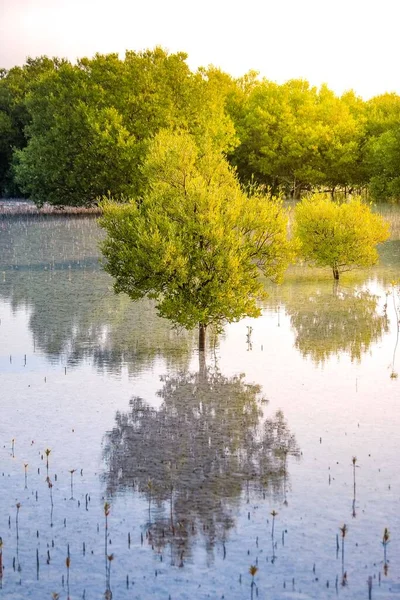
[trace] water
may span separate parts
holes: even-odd
[[[368,577],[372,576],[372,598],[400,598],[399,562],[400,558],[398,435],[400,423],[396,312],[400,299],[391,282],[400,276],[400,243],[396,236],[381,248],[382,264],[372,270],[347,275],[335,290],[327,272],[292,267],[282,287],[270,287],[262,317],[229,325],[218,339],[210,335],[206,366],[198,360],[196,334],[175,330],[156,316],[152,302],[135,303],[112,293],[112,281],[99,267],[97,246],[100,235],[94,219],[53,217],[43,219],[24,217],[0,219],[0,503],[0,529],[3,570],[0,596],[9,599],[82,598],[112,598],[230,599],[257,598],[274,599],[368,598]],[[385,526],[391,531],[385,566],[382,539]],[[257,565],[253,588],[249,567]],[[346,527],[343,562],[341,530]],[[105,501],[110,504],[106,530]]]

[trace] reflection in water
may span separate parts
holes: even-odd
[[[361,359],[362,354],[367,351],[372,343],[378,341],[384,333],[388,331],[388,320],[386,314],[377,313],[378,297],[366,291],[352,293],[339,289],[330,294],[315,293],[308,298],[306,302],[292,304],[286,303],[286,309],[291,318],[291,323],[296,335],[295,345],[304,357],[310,356],[316,364],[323,362],[333,355],[346,351],[350,356],[352,361]]]
[[[57,217],[49,219],[15,218],[0,219],[0,298],[9,301],[14,310],[22,306],[29,309],[29,326],[33,336],[34,348],[44,353],[53,361],[69,366],[77,365],[83,360],[89,360],[101,371],[119,372],[125,365],[131,374],[147,368],[158,358],[165,359],[169,367],[187,368],[193,347],[197,342],[194,332],[172,330],[168,321],[157,317],[152,302],[144,301],[134,303],[122,295],[116,296],[111,289],[112,280],[101,270],[98,260],[98,244],[101,234],[94,219],[64,218]],[[377,298],[367,292],[353,294],[341,290],[335,295],[315,292],[315,281],[305,302],[303,297],[307,293],[307,282],[301,282],[300,272],[294,271],[284,288],[269,288],[268,308],[277,308],[279,325],[279,308],[284,305],[296,332],[296,346],[304,356],[310,356],[318,364],[332,355],[344,351],[348,352],[353,360],[359,360],[363,352],[388,329],[388,320],[376,313]],[[247,328],[247,350],[252,348],[251,328]],[[393,366],[392,377],[397,376]]]
[[[112,280],[100,269],[98,243],[102,234],[93,218],[14,218],[0,219],[0,299],[8,300],[13,308],[26,307],[30,310],[29,326],[33,336],[35,349],[44,353],[53,361],[62,361],[63,365],[75,365],[87,359],[100,370],[118,372],[125,365],[132,374],[147,368],[160,356],[172,367],[187,368],[193,347],[197,342],[193,333],[172,330],[168,321],[158,318],[150,301],[133,303],[124,295],[116,296],[111,289]],[[341,292],[336,296],[315,293],[315,282],[308,302],[298,301],[306,292],[306,283],[300,281],[305,269],[288,274],[287,283],[283,288],[269,288],[268,308],[277,307],[279,325],[279,307],[285,305],[297,334],[296,344],[304,356],[311,356],[317,363],[340,351],[348,351],[353,359],[359,359],[363,351],[387,329],[387,320],[376,314],[376,298],[365,292],[357,295]],[[395,248],[391,246],[390,255],[391,265],[396,263]],[[247,346],[250,351],[252,345],[251,332],[248,328]]]
[[[73,366],[84,360],[89,360],[100,370],[119,372],[125,364],[131,372],[137,372],[149,366],[158,357],[165,358],[170,365],[185,365],[189,359],[195,339],[191,332],[173,330],[167,321],[157,317],[151,301],[132,303],[128,297],[117,297],[108,289],[109,279],[100,271],[70,270],[59,272],[24,273],[7,272],[0,288],[0,297],[10,301],[14,311],[21,306],[28,306],[30,310],[29,323],[35,350],[45,353],[51,361],[62,361],[64,365]]]
[[[398,287],[396,282],[392,282],[392,290],[393,306],[395,318],[396,328],[396,339],[394,347],[392,360],[391,371],[390,377],[397,380],[398,374],[395,368],[396,355],[398,347],[399,342],[400,326],[400,287]],[[387,292],[386,296],[385,313],[386,315],[387,308],[387,304],[389,292]]]
[[[359,465],[356,465],[357,461],[357,457],[354,456],[352,459],[353,471],[353,490],[352,511],[352,518],[356,518],[357,515],[356,510],[356,469]]]
[[[111,288],[112,281],[100,268],[97,245],[101,234],[94,219],[73,219],[67,218],[37,219],[0,219],[0,298],[8,301],[13,309],[28,308],[30,312],[29,323],[35,350],[45,353],[52,361],[62,361],[63,365],[75,366],[83,360],[90,360],[98,369],[119,372],[123,365],[135,373],[148,367],[158,357],[165,358],[168,365],[187,365],[196,336],[189,332],[172,330],[168,321],[157,317],[152,302],[148,301],[134,303],[127,297],[115,295]]]
[[[298,447],[280,411],[262,424],[262,407],[267,401],[261,397],[261,386],[245,383],[243,375],[227,378],[217,371],[202,367],[199,373],[184,373],[163,378],[163,387],[158,393],[162,400],[161,408],[155,409],[139,397],[132,398],[130,412],[116,414],[116,427],[107,434],[104,453],[108,468],[106,478],[108,495],[133,489],[146,497],[148,502],[147,538],[150,544],[159,551],[169,543],[171,550],[171,562],[179,565],[190,552],[191,542],[196,533],[204,536],[207,550],[211,553],[216,541],[224,542],[228,532],[234,523],[234,512],[238,507],[243,494],[248,502],[252,493],[264,496],[269,493],[276,499],[285,500],[287,484],[287,460],[289,455],[299,456]]]

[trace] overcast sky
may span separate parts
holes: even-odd
[[[235,76],[241,75],[250,69],[258,70],[262,76],[280,83],[292,78],[306,78],[315,86],[325,82],[338,94],[351,88],[365,98],[389,91],[400,93],[399,41],[400,19],[400,0],[240,0],[132,0],[0,0],[0,68],[23,64],[26,57],[43,55],[65,57],[73,61],[79,57],[101,53],[118,52],[122,58],[126,50],[140,50],[160,45],[171,52],[185,51],[191,68],[213,64]]]

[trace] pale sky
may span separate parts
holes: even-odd
[[[261,76],[280,83],[292,78],[306,78],[315,86],[325,82],[338,94],[351,88],[366,99],[388,91],[400,92],[400,0],[218,0],[39,0],[0,0],[0,67],[22,66],[26,57],[43,55],[65,57],[71,60],[100,53],[118,52],[122,58],[126,50],[142,50],[160,45],[171,52],[184,51],[189,55],[188,63],[192,69],[213,64],[234,76],[239,76],[251,69],[259,71]]]

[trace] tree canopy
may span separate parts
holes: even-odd
[[[353,183],[355,179],[355,164],[358,159],[360,138],[362,131],[360,123],[351,112],[349,106],[325,86],[318,90],[302,80],[293,80],[281,85],[264,80],[258,83],[247,84],[241,96],[237,94],[229,105],[234,122],[239,134],[240,144],[232,154],[233,163],[237,165],[241,177],[247,179],[251,176],[276,190],[283,189],[294,197],[299,197],[302,190],[317,186],[335,187]],[[237,110],[238,101],[241,105],[241,111]]]
[[[109,191],[114,198],[142,194],[144,182],[141,170],[150,140],[162,129],[185,129],[195,136],[198,145],[211,138],[215,147],[227,154],[230,164],[236,167],[239,178],[244,187],[250,182],[266,186],[273,193],[298,198],[306,192],[321,191],[370,194],[377,200],[395,201],[400,199],[400,187],[397,174],[400,118],[400,95],[389,93],[364,101],[351,90],[339,97],[324,84],[319,89],[298,78],[279,85],[251,71],[237,80],[213,66],[192,72],[187,63],[187,54],[180,52],[170,54],[161,48],[139,52],[127,51],[124,58],[111,54],[80,58],[75,65],[64,59],[43,57],[27,59],[26,65],[8,70],[0,69],[0,193],[10,196],[25,193],[40,206],[45,202],[61,205],[89,205]]]
[[[65,61],[55,58],[39,57],[37,58],[28,58],[24,67],[14,67],[8,71],[0,68],[0,194],[4,194],[9,196],[18,195],[22,193],[17,183],[13,169],[13,162],[16,152],[27,145],[27,128],[31,121],[31,115],[27,105],[28,96],[32,93],[37,82],[46,74],[59,68]]]
[[[52,70],[48,69],[34,84],[25,100],[25,108],[29,116],[24,130],[28,142],[13,155],[15,179],[23,191],[40,206],[45,202],[77,206],[93,204],[100,197],[110,192],[115,199],[140,194],[143,180],[140,169],[147,151],[148,141],[162,128],[186,127],[198,140],[212,138],[215,146],[224,151],[235,144],[234,128],[229,116],[225,114],[223,99],[219,94],[215,82],[208,78],[207,71],[192,73],[186,63],[186,54],[169,54],[159,48],[152,51],[126,53],[125,60],[120,60],[117,55],[97,55],[92,59],[81,59],[75,66],[65,61]],[[0,120],[0,126],[7,131],[10,123]]]
[[[105,268],[115,279],[115,292],[126,292],[134,300],[147,296],[156,299],[159,314],[188,329],[200,326],[200,348],[204,348],[205,331],[208,325],[220,326],[224,322],[236,321],[246,315],[257,316],[261,313],[256,301],[265,294],[259,274],[279,282],[291,256],[291,245],[286,236],[287,219],[280,200],[266,198],[256,195],[246,196],[241,189],[233,172],[220,152],[211,147],[200,149],[191,135],[186,132],[161,131],[151,143],[142,172],[147,184],[143,198],[122,205],[107,200],[103,204],[104,215],[100,222],[108,235],[101,248],[105,258]]]
[[[294,234],[299,246],[300,255],[306,260],[317,266],[327,266],[331,267],[335,279],[339,279],[339,274],[357,267],[369,267],[378,261],[377,245],[389,238],[389,226],[381,216],[372,212],[371,208],[359,198],[355,198],[343,203],[335,202],[326,196],[317,194],[309,198],[305,198],[295,208]]]

